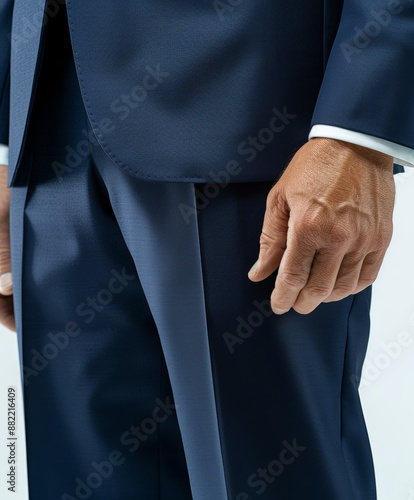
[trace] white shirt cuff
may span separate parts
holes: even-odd
[[[388,155],[394,157],[394,162],[400,165],[408,167],[414,167],[414,149],[409,148],[386,140],[362,133],[328,125],[314,125],[309,135],[309,139],[316,137],[325,137],[340,140],[362,146]]]
[[[0,145],[0,165],[8,165],[8,154],[9,150],[8,146],[1,144]]]

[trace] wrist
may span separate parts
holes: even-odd
[[[317,137],[310,139],[310,142],[317,141],[315,145],[318,149],[320,148],[333,157],[339,156],[341,158],[350,156],[354,156],[359,167],[362,164],[373,165],[379,168],[391,171],[392,173],[394,162],[393,157],[387,154],[366,147],[336,139],[321,137]]]

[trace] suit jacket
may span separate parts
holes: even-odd
[[[119,166],[135,176],[151,180],[202,182],[244,182],[276,179],[297,149],[306,142],[311,124],[327,124],[361,132],[414,148],[414,63],[414,38],[412,34],[414,7],[412,0],[300,0],[293,2],[278,0],[149,0],[115,2],[111,0],[67,0],[71,36],[80,85],[91,124],[104,150]],[[12,22],[12,0],[0,0],[1,53],[0,58],[0,141],[5,142],[10,135],[10,159],[9,180],[12,184],[19,164],[41,59],[41,37],[43,29],[56,10],[64,7],[64,0],[51,0],[45,14],[45,0],[15,0]],[[11,53],[10,134],[7,123],[9,91],[9,38],[12,42]]]

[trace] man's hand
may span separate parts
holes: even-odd
[[[9,215],[10,203],[10,191],[7,187],[7,167],[0,165],[0,323],[12,330],[15,330],[15,326],[12,295],[13,291],[12,284],[10,250]]]
[[[391,157],[362,147],[331,139],[315,138],[306,143],[296,154],[268,196],[260,243],[259,259],[249,272],[249,278],[253,281],[261,281],[278,269],[277,279],[271,297],[272,308],[276,314],[282,314],[292,308],[300,314],[310,313],[322,302],[336,301],[358,292],[370,285],[376,278],[392,235],[392,218],[395,196],[395,186],[393,176],[393,161]]]

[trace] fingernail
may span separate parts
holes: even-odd
[[[253,277],[256,275],[259,268],[259,260],[257,260],[251,268],[248,273],[248,276]]]
[[[0,275],[0,292],[4,290],[6,290],[12,287],[12,274],[9,272]]]
[[[273,311],[275,314],[280,315],[284,314],[290,310],[291,309],[284,309],[274,308]]]

